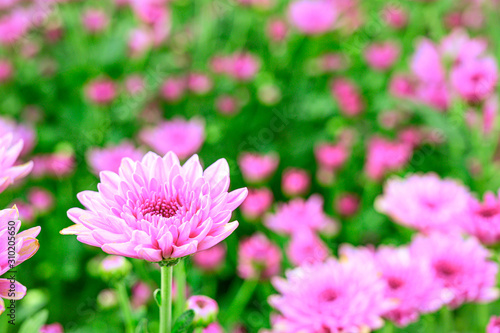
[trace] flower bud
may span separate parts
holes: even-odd
[[[193,322],[194,327],[205,327],[214,322],[215,321],[219,311],[218,305],[216,301],[206,296],[199,295],[195,295],[190,297],[187,301],[187,308],[192,310],[196,313]]]
[[[100,264],[99,269],[100,276],[105,280],[116,280],[121,279],[128,275],[132,268],[131,264],[125,257],[110,255],[103,259]]]

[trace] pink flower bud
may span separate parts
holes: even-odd
[[[389,5],[384,7],[382,15],[383,19],[387,24],[393,28],[398,29],[404,28],[408,22],[408,14],[403,8]]]
[[[286,38],[288,34],[288,27],[285,21],[280,19],[272,19],[268,22],[267,29],[267,34],[270,40],[276,42],[280,42],[286,39]]]
[[[354,194],[347,193],[342,195],[338,198],[337,199],[335,203],[335,208],[338,213],[342,216],[346,217],[350,217],[354,215],[358,212],[360,204],[360,200],[358,196]]]
[[[226,115],[233,115],[239,112],[240,108],[239,102],[238,102],[237,98],[229,95],[222,95],[218,97],[217,98],[215,103],[216,105],[216,110],[220,113]]]
[[[183,97],[186,90],[186,82],[185,78],[181,77],[173,77],[166,79],[160,89],[161,96],[168,102],[174,102],[179,101]]]
[[[142,306],[147,304],[151,299],[153,295],[153,291],[150,286],[146,283],[141,281],[137,281],[139,282],[135,283],[131,290],[132,295],[131,302],[133,308],[136,309]]]
[[[108,79],[95,79],[88,84],[86,88],[86,93],[87,97],[94,103],[100,105],[106,105],[112,103],[116,97],[117,94],[115,84],[112,80]]]
[[[247,153],[242,153],[238,160],[238,164],[245,180],[250,183],[255,183],[262,182],[270,178],[275,171],[278,166],[279,162],[279,157],[276,153],[263,154],[251,153],[245,152]]]
[[[327,143],[323,143],[316,146],[314,150],[316,160],[319,165],[324,168],[328,170],[337,170],[341,168],[345,163],[349,156],[349,152],[347,150],[345,146],[339,144]]]
[[[195,316],[193,320],[193,325],[196,327],[205,327],[214,322],[215,322],[219,311],[218,305],[216,301],[206,296],[199,295],[195,295],[190,297],[187,301],[187,308],[192,310],[195,312]]]
[[[106,13],[99,9],[87,9],[83,14],[82,18],[82,22],[84,27],[88,32],[93,34],[101,32],[106,29],[109,23],[109,19]]]
[[[197,94],[198,94],[202,95],[207,93],[212,89],[213,85],[211,78],[204,74],[200,73],[190,73],[187,80],[187,85],[188,89]]]
[[[306,194],[309,190],[311,182],[311,178],[309,173],[306,170],[293,168],[289,168],[283,172],[282,179],[282,189],[283,193],[290,197],[294,196],[298,196]]]
[[[358,88],[354,83],[347,79],[343,78],[339,78],[332,81],[331,86],[331,93],[337,103],[339,107],[341,112],[345,115],[351,117],[358,115],[364,111],[365,107],[364,102]]]
[[[28,196],[28,201],[37,211],[42,212],[46,212],[52,209],[54,205],[54,197],[51,192],[39,187],[34,187],[29,191]]]
[[[398,45],[394,43],[388,42],[383,43],[371,44],[365,51],[365,58],[370,67],[374,68],[373,69],[382,71],[391,68],[398,58],[399,56],[400,50]]]

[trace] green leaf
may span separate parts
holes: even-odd
[[[176,321],[173,327],[172,333],[186,333],[193,321],[195,316],[195,312],[192,309],[185,311]]]
[[[30,333],[39,332],[41,328],[46,322],[48,318],[49,312],[45,309],[32,316],[32,317],[26,320],[21,326],[19,330],[19,333]]]
[[[156,302],[159,307],[161,306],[161,295],[160,290],[159,288],[154,291],[154,298]]]

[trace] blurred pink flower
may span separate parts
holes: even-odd
[[[470,38],[466,30],[460,29],[455,29],[448,35],[441,40],[440,47],[440,53],[446,58],[452,60],[453,65],[459,65],[470,60],[474,60],[482,55],[486,52],[488,44],[485,40]]]
[[[244,279],[268,279],[279,274],[281,267],[282,254],[280,248],[274,244],[263,234],[258,233],[248,238],[244,239],[240,242],[238,253],[238,275]]]
[[[440,111],[446,111],[449,107],[451,103],[451,95],[450,90],[447,84],[441,82],[437,83],[431,82],[423,82],[418,85],[416,92],[416,96],[421,102],[433,107]]]
[[[310,196],[307,200],[300,198],[294,199],[285,204],[283,203],[279,204],[276,210],[276,213],[267,215],[264,222],[267,228],[279,233],[290,235],[307,231],[319,231],[330,230],[332,225],[336,226],[338,224],[323,212],[323,199],[318,193]]]
[[[187,81],[187,85],[188,89],[195,93],[200,95],[208,93],[213,87],[213,83],[211,78],[207,75],[206,74],[193,72],[188,75]]]
[[[486,329],[486,333],[500,333],[500,317],[494,316],[493,315],[490,319]]]
[[[418,320],[420,315],[426,313],[435,312],[449,300],[449,296],[439,283],[436,283],[435,278],[425,261],[419,260],[413,256],[407,247],[396,248],[390,247],[381,247],[375,254],[376,264],[382,275],[381,277],[386,285],[386,297],[397,301],[397,306],[383,316],[394,322],[399,326],[403,327]]]
[[[3,83],[11,79],[13,75],[14,70],[12,65],[10,61],[5,59],[0,59],[0,83]]]
[[[384,323],[381,316],[389,310],[391,305],[385,298],[384,291],[385,287],[383,281],[379,279],[379,275],[372,265],[367,265],[356,260],[350,260],[343,262],[331,259],[326,262],[307,265],[288,271],[285,279],[277,277],[273,279],[273,284],[280,294],[271,296],[268,303],[282,314],[275,321],[273,326],[277,332],[297,333],[302,332],[329,332],[333,333],[348,332],[366,332],[380,328]]]
[[[415,96],[416,85],[410,78],[403,75],[396,74],[391,78],[390,85],[389,89],[391,94],[396,97],[403,98],[411,98]]]
[[[451,233],[446,235],[438,233],[434,233],[428,236],[417,235],[410,246],[411,254],[420,260],[426,261],[436,281],[451,294],[451,300],[448,304],[454,308],[466,302],[489,302],[497,299],[499,295],[496,285],[496,276],[498,272],[498,265],[494,262],[489,260],[490,255],[489,251],[485,248],[473,237],[465,239],[460,235]]]
[[[374,180],[381,180],[387,173],[400,170],[405,167],[412,157],[413,151],[413,147],[405,142],[399,141],[390,141],[380,137],[372,137],[369,141],[367,155],[365,165],[365,171],[370,178]]]
[[[29,225],[33,223],[35,220],[35,211],[34,207],[30,204],[20,200],[15,200],[8,206],[13,206],[15,205],[17,210],[19,214],[19,218],[22,218],[25,224]]]
[[[400,48],[398,44],[391,42],[385,42],[381,43],[374,43],[368,46],[365,51],[365,58],[369,66],[377,70],[386,70],[392,67],[399,57],[400,52]]]
[[[490,57],[464,62],[451,70],[451,82],[454,88],[462,98],[471,103],[478,103],[488,98],[495,91],[498,81],[498,70],[495,58]]]
[[[115,83],[109,79],[104,78],[102,79],[95,79],[88,83],[85,89],[86,96],[94,103],[100,105],[106,105],[111,103],[115,100],[117,93]]]
[[[99,9],[87,9],[82,15],[82,22],[85,29],[90,33],[98,33],[106,29],[109,23],[109,18],[107,14],[103,10]]]
[[[171,77],[166,79],[162,85],[160,89],[161,96],[168,102],[174,102],[179,101],[183,97],[186,90],[186,79],[183,77]]]
[[[403,28],[407,25],[408,21],[408,13],[400,6],[386,5],[382,12],[382,17],[387,24],[392,28],[399,29]]]
[[[97,148],[97,147],[89,149],[86,156],[87,162],[91,167],[94,174],[99,175],[100,172],[105,170],[117,173],[123,158],[127,157],[135,161],[140,160],[144,155],[142,151],[138,149],[131,143],[127,141],[120,142],[120,144],[103,148]]]
[[[156,127],[143,129],[138,135],[141,141],[152,148],[158,153],[163,155],[170,151],[176,154],[182,160],[184,160],[193,154],[198,152],[201,148],[205,140],[205,132],[203,120],[196,118],[189,120],[185,120],[181,118],[175,118],[169,121],[165,121],[158,123]]]
[[[484,196],[483,202],[481,202],[474,197],[470,196],[467,206],[466,212],[460,216],[460,221],[465,232],[478,238],[483,244],[494,244],[500,242],[500,200],[497,195],[491,192],[487,192]]]
[[[397,136],[400,141],[405,143],[409,145],[414,148],[419,146],[422,143],[423,139],[423,134],[421,129],[417,127],[408,127],[404,128],[399,131]]]
[[[338,10],[334,4],[330,1],[324,0],[296,0],[289,5],[288,12],[288,17],[291,24],[301,32],[309,35],[322,34],[332,29],[338,16]]]
[[[219,310],[218,305],[216,301],[206,296],[200,295],[195,295],[190,297],[187,301],[187,309],[190,309],[194,311],[195,315],[194,314],[193,324],[195,327],[198,326],[205,327],[216,320]]]
[[[54,324],[49,324],[45,325],[40,329],[39,333],[64,333],[64,331],[63,326],[59,323],[52,323]]]
[[[224,331],[222,327],[219,323],[213,323],[204,328],[202,332],[205,333],[224,333]]]
[[[337,170],[343,167],[347,160],[349,156],[349,151],[345,146],[341,144],[326,143],[322,143],[315,146],[314,153],[317,162],[321,168],[332,171]]]
[[[302,230],[301,232],[297,232],[293,234],[289,243],[286,249],[286,253],[288,258],[293,265],[299,266],[316,262],[321,262],[327,259],[329,255],[329,249],[325,243],[311,230]]]
[[[32,228],[19,233],[21,225],[21,221],[19,221],[19,213],[15,205],[13,209],[5,209],[0,211],[0,276],[1,276],[16,266],[22,263],[33,256],[38,251],[39,243],[36,238],[40,232],[41,228],[37,227]],[[16,281],[13,288],[10,279],[0,279],[0,314],[4,312],[6,307],[4,303],[4,299],[11,300],[18,300],[23,298],[26,293],[26,287]],[[14,247],[15,255],[15,260],[9,253],[9,247]],[[14,237],[14,241],[10,240]]]
[[[260,61],[256,56],[246,52],[242,52],[233,54],[228,62],[227,74],[232,77],[238,80],[243,81],[251,81],[256,75],[260,68]]]
[[[238,159],[238,164],[242,173],[243,177],[247,182],[252,183],[257,183],[265,181],[269,179],[278,167],[279,161],[279,156],[275,153],[262,154],[246,152],[242,152]]]
[[[2,16],[0,19],[0,44],[5,45],[9,45],[13,44],[18,41],[27,34],[32,25],[31,18],[33,13],[26,9],[20,7],[15,9],[6,15]]]
[[[233,115],[239,112],[240,108],[239,102],[237,98],[229,95],[222,95],[218,97],[217,98],[215,103],[216,109],[219,113],[220,113],[224,115]]]
[[[40,177],[49,176],[62,177],[67,176],[73,172],[75,168],[75,157],[73,152],[56,152],[58,153],[46,154],[42,154],[33,156],[33,169],[32,176],[40,178]]]
[[[214,272],[220,269],[223,265],[225,261],[227,251],[226,247],[223,243],[219,243],[211,248],[206,250],[195,253],[192,257],[193,264],[200,269],[205,272]]]
[[[131,304],[134,309],[137,309],[142,306],[145,305],[152,299],[153,295],[153,291],[151,287],[146,283],[142,281],[137,281],[134,285],[131,290]]]
[[[308,192],[311,184],[311,177],[307,170],[295,168],[288,168],[283,172],[282,177],[282,189],[283,193],[290,197],[303,195]]]
[[[7,135],[5,134],[11,133],[14,141],[22,140],[23,144],[23,148],[20,154],[23,156],[29,154],[33,149],[35,145],[36,141],[36,136],[35,129],[30,125],[25,124],[21,123],[17,123],[13,120],[9,118],[5,117],[0,117],[0,136]]]
[[[134,96],[138,95],[145,91],[146,85],[144,78],[141,75],[137,74],[132,74],[127,77],[125,81],[125,86],[126,90],[129,94]]]
[[[231,234],[238,225],[237,221],[229,222],[232,213],[245,199],[247,192],[246,187],[228,193],[229,183],[229,166],[223,158],[203,171],[197,155],[192,156],[182,167],[177,156],[172,152],[167,153],[163,158],[149,151],[141,161],[135,162],[128,158],[123,159],[118,174],[108,171],[103,171],[100,176],[102,181],[98,186],[98,192],[85,191],[78,194],[78,198],[86,209],[73,208],[68,211],[68,217],[76,224],[61,231],[62,234],[76,234],[79,241],[92,246],[101,247],[104,252],[153,262],[168,261],[190,255],[209,248],[219,243]]]
[[[285,40],[288,34],[288,26],[286,22],[284,20],[275,18],[268,21],[267,25],[267,29],[266,31],[268,36],[271,41],[278,42]]]
[[[21,140],[14,141],[13,135],[9,133],[10,134],[0,135],[0,193],[4,191],[9,186],[18,180],[28,175],[32,170],[33,166],[33,162],[28,162],[20,165],[16,165],[16,162],[23,148],[23,141]]]
[[[259,218],[268,211],[272,204],[274,199],[273,193],[269,188],[263,187],[264,188],[253,189],[249,189],[247,197],[243,203],[241,204],[240,209],[245,218],[249,220],[255,220]]]
[[[494,95],[487,99],[483,105],[482,113],[483,115],[483,125],[482,129],[485,134],[490,134],[495,129],[497,116],[498,116],[498,111],[499,103],[497,95]]]
[[[429,39],[423,39],[418,43],[416,52],[414,54],[410,65],[413,73],[418,79],[427,83],[441,83],[445,81],[445,70],[442,64],[438,48]]]
[[[46,212],[53,208],[55,199],[53,194],[49,191],[43,188],[39,187],[32,187],[28,194],[28,200],[31,205],[39,212]]]
[[[335,208],[338,213],[342,216],[346,217],[350,217],[354,215],[359,211],[360,205],[360,201],[359,197],[355,194],[346,193],[340,196],[335,202]]]
[[[128,41],[128,45],[129,51],[132,57],[138,57],[142,55],[149,50],[150,50],[153,44],[153,38],[152,33],[148,30],[144,28],[136,28],[131,31]]]
[[[411,175],[405,179],[395,178],[388,180],[385,186],[383,195],[377,198],[375,205],[378,211],[391,217],[395,222],[418,230],[424,232],[438,231],[447,232],[455,230],[459,228],[460,217],[466,213],[466,208],[471,197],[471,195],[465,187],[454,180],[450,179],[441,179],[436,174],[431,173],[420,175]]]
[[[340,109],[340,112],[346,116],[353,117],[358,115],[363,112],[365,108],[365,104],[363,100],[362,96],[358,88],[355,83],[345,78],[337,78],[332,81],[330,87],[331,93],[333,97],[336,101]]]

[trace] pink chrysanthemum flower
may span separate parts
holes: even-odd
[[[100,173],[101,182],[98,186],[98,192],[85,191],[78,194],[79,199],[86,209],[73,208],[68,211],[69,218],[77,224],[63,230],[61,234],[74,234],[78,236],[78,240],[88,245],[100,247],[106,253],[147,260],[153,262],[168,261],[186,256],[212,247],[228,237],[238,226],[238,221],[230,222],[232,212],[242,203],[248,193],[246,187],[228,193],[229,183],[229,166],[223,158],[203,171],[197,155],[192,156],[182,167],[177,156],[172,151],[162,157],[150,151],[139,161],[135,162],[128,158],[124,158],[117,174],[106,170]]]
[[[33,167],[33,163],[29,162],[21,165],[15,165],[16,162],[23,148],[23,140],[13,141],[13,135],[9,133],[0,137],[0,193],[4,191],[8,186],[12,184],[17,180],[24,177],[29,174]]]
[[[36,238],[40,232],[40,227],[35,227],[19,233],[21,225],[21,221],[19,221],[19,214],[15,205],[13,209],[5,209],[0,211],[0,277],[14,267],[20,264],[33,256],[39,248],[39,244]],[[0,280],[0,314],[4,312],[5,308],[3,299],[14,300],[22,299],[26,293],[26,287],[16,281],[13,295],[11,290],[11,281],[6,278]],[[12,257],[9,253],[9,247],[13,246],[16,254]],[[11,244],[11,238],[15,239]]]
[[[347,332],[366,332],[379,328],[383,325],[382,314],[388,311],[392,305],[386,299],[384,294],[385,284],[379,277],[373,265],[366,265],[354,259],[341,262],[331,259],[326,262],[302,266],[286,273],[286,279],[280,278],[273,279],[273,284],[281,295],[270,296],[269,303],[280,312],[281,317],[275,321],[276,332],[298,333],[305,332],[317,333],[326,332],[334,333]]]
[[[449,300],[446,290],[439,284],[435,282],[434,276],[425,261],[418,260],[412,255],[407,247],[396,248],[388,247],[382,247],[376,252],[375,257],[376,264],[382,275],[382,278],[386,284],[386,298],[397,300],[397,307],[383,315],[400,326],[405,326],[418,320],[420,314],[428,313],[436,311]]]
[[[424,232],[435,231],[447,232],[459,228],[459,219],[465,212],[469,200],[471,196],[466,188],[462,185],[451,179],[441,179],[435,174],[432,173],[423,175],[411,175],[405,179],[395,178],[389,180],[386,184],[384,190],[384,194],[377,199],[375,205],[378,211],[391,217],[396,222]]]
[[[494,262],[487,259],[490,257],[489,251],[480,244],[477,239],[471,237],[464,239],[461,235],[453,233],[446,235],[439,233],[434,233],[429,236],[418,235],[413,241],[410,247],[411,255],[426,262],[433,275],[435,280],[439,283],[451,293],[451,297],[450,306],[457,307],[465,302],[489,302],[498,298],[499,293],[496,287],[496,278],[498,271],[498,265]]]
[[[331,225],[336,225],[336,222],[334,221],[323,212],[323,198],[319,195],[312,195],[309,199],[305,200],[301,198],[292,199],[289,203],[279,205],[275,214],[270,214],[265,217],[265,225],[270,229],[276,232],[291,235],[297,232],[304,230],[322,231],[331,229]]]
[[[131,143],[125,141],[118,145],[100,149],[101,148],[94,148],[89,151],[87,155],[87,160],[92,169],[93,172],[98,175],[102,171],[111,171],[117,173],[123,158],[128,157],[135,161],[140,160],[144,154]]]
[[[468,206],[468,212],[461,217],[462,225],[465,232],[478,238],[483,244],[492,244],[500,242],[500,200],[494,193],[489,192],[485,194],[483,202],[480,201],[473,197],[470,198]]]
[[[142,130],[139,135],[142,142],[143,142],[155,150],[159,154],[163,155],[171,151],[177,155],[181,160],[185,160],[190,156],[198,152],[203,144],[205,139],[205,127],[203,122],[199,119],[194,118],[188,121],[180,118],[178,118],[160,123],[157,127]]]

